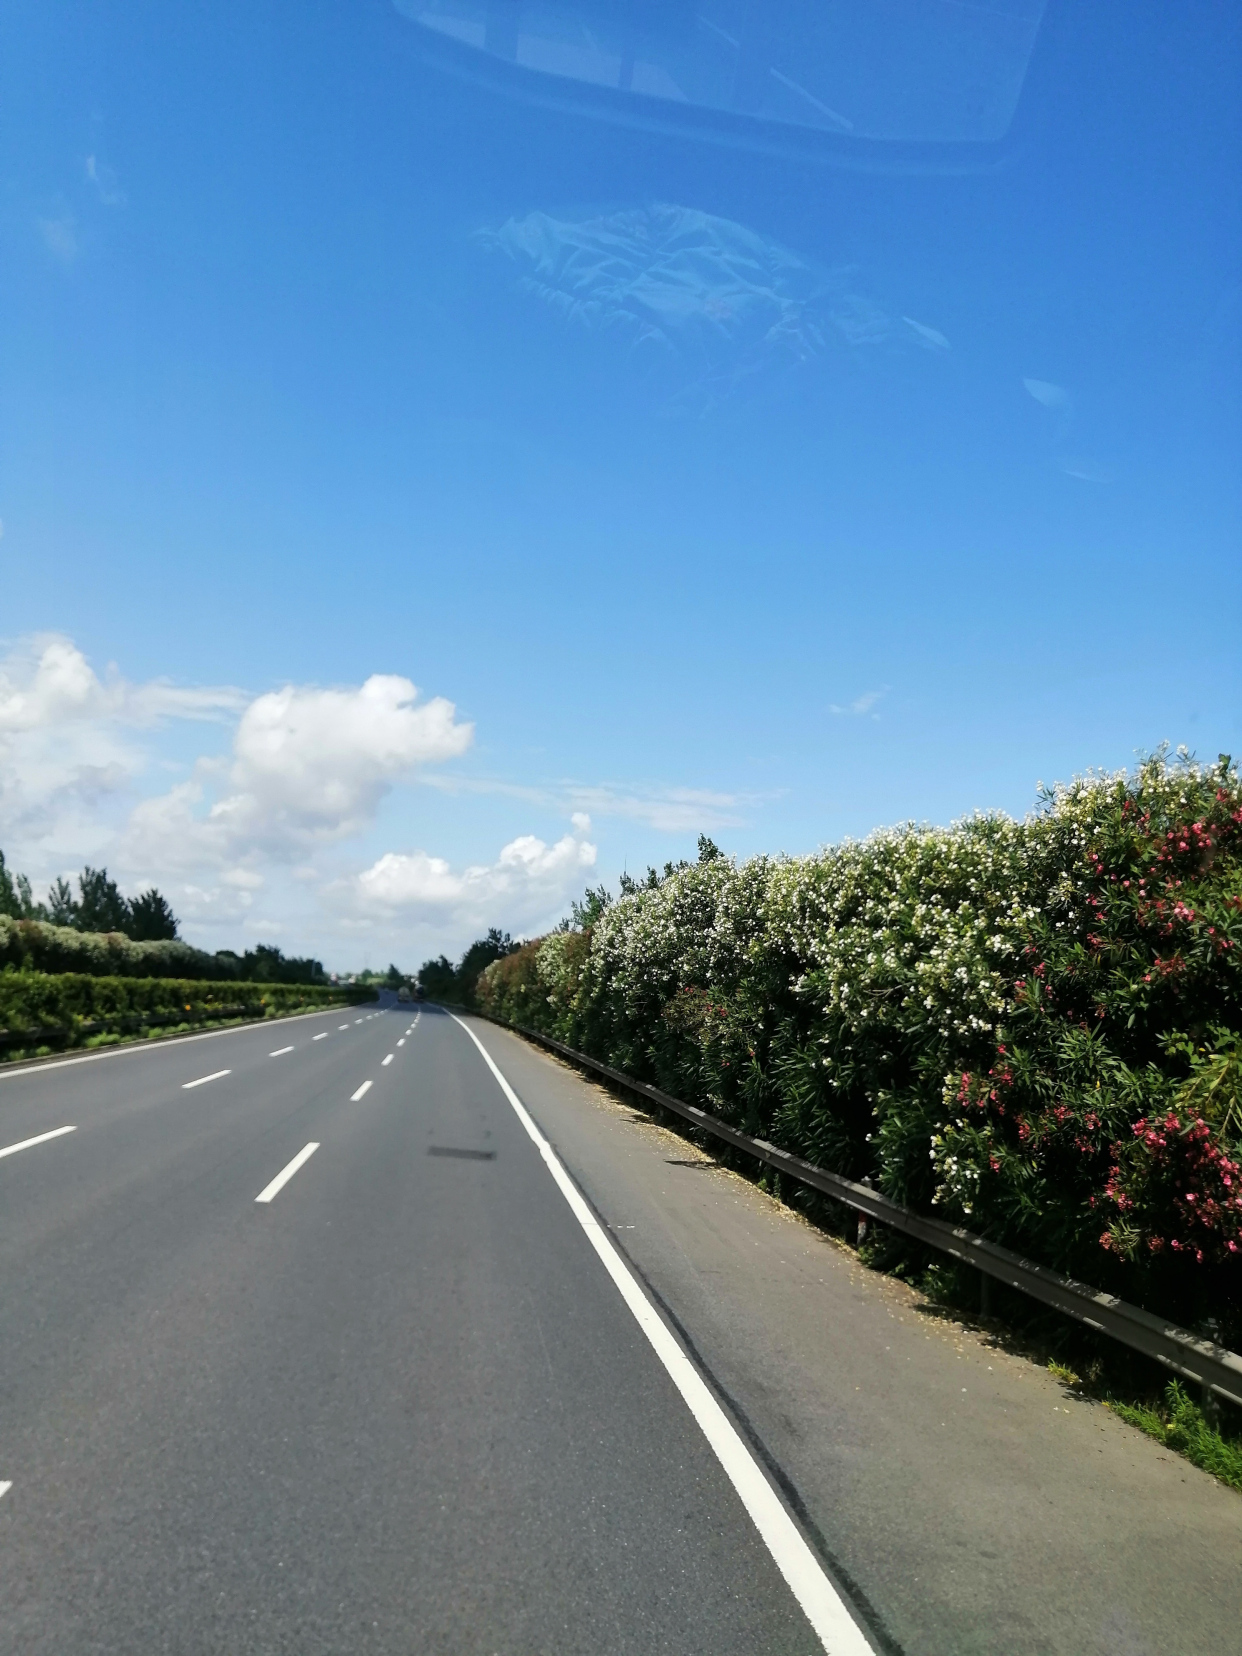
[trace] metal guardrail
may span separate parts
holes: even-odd
[[[708,1113],[536,1031],[490,1019],[582,1067],[648,1099],[773,1168],[883,1224],[978,1269],[981,1273],[1065,1314],[1164,1365],[1178,1375],[1242,1407],[1242,1356],[1158,1316],[1033,1262],[948,1222],[923,1216],[862,1184],[834,1174],[735,1128]]]

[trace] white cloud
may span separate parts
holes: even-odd
[[[35,863],[60,865],[61,858],[72,853],[94,857],[117,829],[112,815],[147,766],[148,754],[137,734],[171,719],[217,719],[240,705],[241,693],[227,688],[180,689],[160,680],[134,686],[112,670],[102,680],[71,640],[50,633],[19,641],[0,661],[0,835],[8,852],[36,850]]]
[[[591,817],[606,814],[662,831],[692,834],[738,823],[749,796],[700,789],[561,782],[534,787],[454,776],[439,768],[470,748],[474,729],[444,697],[422,699],[410,678],[378,674],[350,687],[290,685],[255,696],[230,686],[180,686],[158,678],[134,683],[114,667],[98,670],[70,638],[48,633],[0,649],[0,842],[12,866],[31,875],[37,890],[89,863],[107,866],[128,893],[154,883],[164,891],[193,941],[231,948],[279,927],[292,949],[356,961],[358,948],[459,950],[463,940],[494,924],[529,934],[554,924],[597,865]],[[383,849],[391,837],[342,853],[337,847],[375,829],[385,795],[414,780],[454,791],[500,794],[520,808],[495,859],[464,865],[427,849]],[[559,838],[517,832],[532,805],[572,824]],[[205,733],[214,724],[211,740],[189,748],[195,725]]]
[[[927,348],[935,350],[950,350],[950,343],[945,335],[933,327],[923,324],[908,316],[903,316],[902,320],[914,333],[919,342]]]
[[[356,690],[289,686],[259,697],[245,709],[236,733],[231,781],[236,792],[213,807],[213,818],[250,838],[301,842],[346,837],[369,824],[392,782],[410,777],[418,766],[458,757],[473,740],[473,725],[457,721],[454,704],[441,697],[416,706],[418,691],[409,678],[375,674]]]
[[[1053,409],[1063,409],[1068,407],[1070,400],[1069,392],[1058,384],[1038,379],[1023,377],[1023,385],[1030,395],[1044,406]]]
[[[368,828],[390,786],[410,778],[418,766],[455,757],[469,745],[474,730],[443,697],[421,702],[409,678],[376,674],[357,687],[290,686],[252,698],[234,687],[182,687],[161,678],[134,684],[113,668],[100,675],[72,640],[53,633],[21,640],[0,658],[0,843],[15,866],[27,869],[40,884],[87,861],[104,861],[133,886],[155,881],[174,895],[178,912],[207,924],[238,919],[270,884],[273,873],[306,860],[306,852]],[[200,757],[187,776],[147,797],[141,796],[166,766],[156,747],[162,727],[188,721],[235,722],[230,754]]]
[[[682,833],[742,825],[744,819],[737,809],[748,800],[736,794],[686,788],[642,789],[631,790],[606,784],[595,786],[571,784],[566,787],[566,795],[573,804],[601,816],[616,816],[641,823],[661,831]]]
[[[1067,475],[1085,482],[1105,484],[1113,481],[1113,474],[1109,469],[1090,460],[1078,457],[1069,457],[1060,461],[1060,470]]]
[[[888,685],[878,689],[867,691],[846,705],[830,704],[829,711],[835,715],[851,715],[860,717],[870,714],[873,720],[880,716],[872,710],[888,691]]]
[[[127,866],[162,869],[179,877],[208,873],[238,891],[256,889],[264,867],[303,862],[307,852],[366,830],[373,822],[382,798],[396,782],[410,779],[418,766],[457,756],[471,743],[474,726],[457,721],[454,705],[441,697],[418,704],[416,687],[406,677],[374,675],[357,688],[333,689],[291,686],[257,697],[246,706],[234,735],[232,763],[200,762],[193,778],[135,806],[120,851]],[[306,884],[309,870],[301,868],[297,875]]]
[[[456,870],[445,860],[421,850],[406,853],[388,852],[352,880],[339,883],[331,893],[339,906],[355,918],[379,922],[422,921],[467,928],[498,924],[515,931],[552,923],[596,863],[597,848],[587,838],[591,819],[577,812],[572,831],[551,845],[528,833],[506,843],[495,862]]]
[[[585,810],[598,817],[614,816],[642,823],[663,832],[685,833],[744,824],[743,809],[756,803],[758,796],[679,787],[629,787],[607,783],[587,784],[569,780],[543,786],[512,783],[495,779],[432,773],[419,779],[425,784],[450,794],[472,793],[502,795],[558,812]]]
[[[101,203],[106,206],[122,206],[126,204],[127,197],[120,187],[115,170],[92,154],[86,157],[85,168],[86,177],[95,186]]]
[[[76,222],[72,214],[65,212],[54,218],[38,218],[37,226],[47,249],[61,262],[69,264],[76,258],[79,248],[76,231]]]
[[[153,724],[164,718],[214,719],[239,709],[246,700],[242,691],[226,687],[180,688],[161,678],[134,686],[112,671],[102,681],[79,649],[69,639],[57,634],[42,634],[23,640],[0,664],[0,740],[7,734],[61,726],[71,722],[109,720],[137,726]]]

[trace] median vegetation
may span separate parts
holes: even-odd
[[[549,1034],[830,1169],[874,1183],[901,1203],[952,1219],[1007,1246],[1238,1347],[1242,1339],[1242,797],[1236,766],[1155,756],[1130,774],[1094,775],[1043,792],[1027,820],[980,814],[947,829],[903,826],[808,856],[733,861],[702,840],[699,860],[625,882],[620,896],[590,891],[563,929],[498,958],[477,977],[476,1004],[490,1015]]]
[[[84,868],[75,895],[68,881],[58,878],[42,903],[34,899],[28,878],[10,872],[0,852],[0,1060],[34,1056],[81,1045],[96,1045],[226,1022],[287,1015],[320,1007],[375,999],[371,983],[331,984],[318,959],[285,957],[278,948],[262,944],[244,953],[199,950],[179,939],[177,918],[156,888],[127,899],[104,869]]]
[[[122,1039],[169,1033],[231,1021],[249,1021],[376,999],[374,990],[366,986],[332,986],[203,981],[194,979],[114,977],[75,973],[1,972],[0,977],[0,1059],[24,1058],[77,1047],[109,1044]]]
[[[177,918],[161,893],[154,887],[132,899],[125,897],[105,869],[85,868],[79,877],[76,898],[67,880],[57,879],[42,902],[34,900],[28,878],[10,872],[0,851],[0,971],[68,972],[104,976],[229,980],[252,983],[327,984],[329,980],[319,960],[284,956],[278,947],[262,944],[241,954],[228,950],[210,953],[179,940]]]

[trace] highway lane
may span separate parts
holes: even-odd
[[[0,1078],[0,1148],[68,1124],[78,1130],[0,1160],[0,1256],[7,1290],[0,1305],[0,1527],[0,1649],[27,1652],[818,1652],[822,1647],[712,1449],[550,1176],[549,1168],[465,1031],[445,1016],[391,1009],[241,1031]],[[309,1145],[319,1145],[266,1204],[255,1199]]]

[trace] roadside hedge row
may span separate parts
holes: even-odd
[[[230,1017],[257,1018],[376,999],[374,990],[363,987],[207,982],[182,978],[141,978],[69,973],[0,972],[0,1056],[17,1048],[38,1045],[75,1045],[88,1035],[128,1031],[141,1022],[155,1027],[213,1022]]]
[[[885,1192],[1191,1325],[1215,1326],[1237,1349],[1242,1330],[1242,796],[1237,767],[1158,756],[1128,774],[1094,775],[1045,792],[1026,821],[981,814],[947,829],[901,826],[803,858],[756,858],[740,864],[712,854],[610,904],[590,929],[558,931],[489,966],[478,982],[479,1005],[494,1016],[543,1031],[815,1162],[855,1178],[870,1175]]]
[[[206,979],[219,976],[220,968],[215,956],[179,940],[134,941],[120,933],[92,933],[32,920],[17,920],[0,914],[0,969],[49,973],[83,973],[97,976],[155,978]]]

